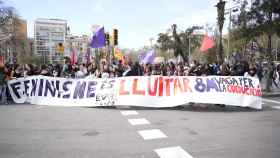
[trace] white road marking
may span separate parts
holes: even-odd
[[[155,139],[165,138],[167,137],[161,130],[157,129],[153,129],[149,130],[142,130],[137,132],[142,136],[142,137],[144,140],[148,140]]]
[[[139,118],[137,119],[128,119],[128,121],[131,125],[135,126],[136,125],[141,125],[150,124],[150,123],[147,119],[143,118]]]
[[[154,151],[158,154],[160,158],[193,158],[192,156],[179,146],[175,146],[177,147],[171,147],[165,148],[155,149]]]
[[[138,112],[136,111],[131,110],[127,110],[125,111],[121,111],[121,114],[125,116],[132,115],[138,115]]]
[[[271,103],[280,104],[280,102],[278,101],[273,100],[269,99],[263,99],[261,100],[267,102]]]
[[[273,110],[274,109],[280,110],[280,106],[272,106]]]

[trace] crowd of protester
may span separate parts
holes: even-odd
[[[190,64],[182,62],[176,63],[170,62],[151,64],[141,64],[138,62],[127,61],[126,63],[116,62],[109,63],[105,61],[98,63],[94,61],[88,64],[83,63],[81,64],[71,64],[70,60],[66,60],[64,64],[51,64],[45,65],[23,64],[8,64],[0,66],[0,105],[12,101],[7,88],[7,81],[18,78],[36,75],[40,75],[54,77],[75,78],[79,79],[84,78],[107,78],[129,76],[148,76],[152,75],[173,76],[207,76],[211,75],[230,76],[237,76],[256,77],[261,81],[265,77],[272,82],[270,84],[280,88],[280,65],[276,65],[273,63],[269,64],[257,63],[250,63],[244,60],[238,61],[233,64],[224,63],[220,64],[216,62],[212,63],[206,63],[202,64],[196,61],[194,61]]]

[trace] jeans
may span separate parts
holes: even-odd
[[[6,85],[0,85],[0,105],[7,104],[7,97],[6,93],[7,87]]]

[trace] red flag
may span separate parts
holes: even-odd
[[[205,52],[209,49],[213,47],[215,43],[214,43],[213,39],[206,34],[206,36],[205,34],[200,48],[201,53],[202,52]]]
[[[71,65],[73,65],[77,63],[77,54],[75,50],[75,49],[72,48],[71,61]]]

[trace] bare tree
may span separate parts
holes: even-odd
[[[5,34],[9,32],[9,26],[13,20],[13,19],[17,17],[16,12],[14,8],[9,6],[5,6],[3,1],[1,0],[0,1],[0,33],[5,33]]]

